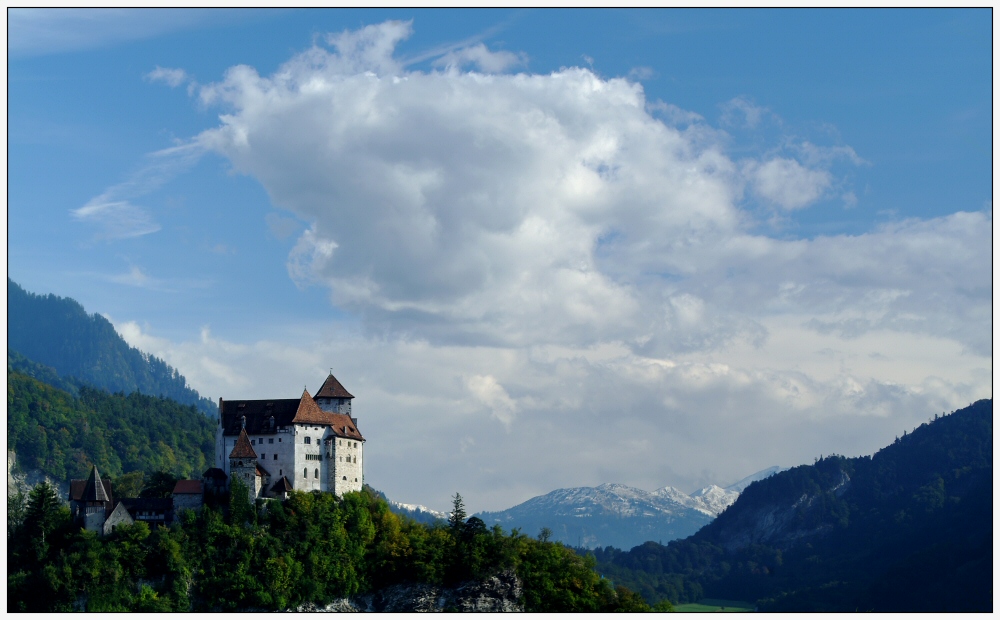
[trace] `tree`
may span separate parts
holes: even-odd
[[[30,494],[25,516],[26,533],[40,560],[46,553],[50,542],[46,539],[62,525],[68,515],[64,513],[56,492],[48,482],[43,482],[33,488]]]
[[[461,529],[466,519],[466,513],[463,500],[460,494],[457,491],[453,499],[453,509],[449,518],[449,524],[452,529],[457,531]]]
[[[552,530],[547,527],[542,527],[539,533],[538,538],[539,542],[548,542],[552,535]]]
[[[244,526],[252,525],[255,521],[255,514],[254,507],[250,500],[249,489],[247,486],[240,478],[233,476],[230,482],[230,519],[232,524]]]
[[[145,477],[143,471],[134,471],[113,479],[112,484],[113,491],[116,498],[135,498],[140,497],[140,493],[145,489]]]
[[[7,522],[8,526],[7,535],[8,540],[23,524],[26,512],[27,502],[27,497],[22,488],[18,485],[16,492],[8,495],[7,502]]]
[[[176,485],[177,479],[174,475],[166,471],[159,471],[152,473],[138,497],[144,498],[167,498],[171,497],[174,486]]]

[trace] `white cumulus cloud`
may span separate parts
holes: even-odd
[[[830,173],[824,170],[812,169],[803,166],[795,160],[778,157],[762,163],[755,162],[748,164],[745,171],[750,180],[754,191],[757,195],[786,210],[800,209],[818,200],[829,187],[832,180]]]
[[[789,213],[851,189],[831,172],[833,163],[866,164],[850,147],[803,144],[757,160],[733,159],[724,133],[673,105],[648,102],[641,85],[574,66],[547,74],[508,74],[466,61],[428,72],[408,70],[394,55],[396,45],[411,33],[411,23],[388,22],[338,34],[294,57],[268,77],[247,66],[232,67],[219,82],[198,89],[202,102],[222,108],[219,124],[194,138],[189,149],[214,151],[263,185],[275,206],[305,223],[286,264],[296,283],[325,287],[333,304],[361,319],[366,332],[301,343],[227,343],[207,335],[199,342],[169,343],[132,331],[129,342],[145,342],[188,376],[200,391],[232,398],[279,397],[339,362],[338,376],[357,395],[362,427],[372,439],[372,481],[393,496],[420,487],[433,497],[412,499],[440,508],[457,489],[484,508],[502,508],[552,488],[615,481],[648,488],[730,481],[775,463],[793,465],[831,451],[856,454],[874,450],[928,416],[991,394],[992,211],[962,211],[943,217],[895,222],[859,234],[777,239],[758,230],[744,202],[753,196]],[[733,126],[758,126],[774,115],[743,97],[726,108]]]

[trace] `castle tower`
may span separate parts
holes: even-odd
[[[243,422],[243,427],[233,449],[229,454],[230,474],[230,479],[239,479],[247,486],[249,498],[251,504],[255,501],[259,491],[257,475],[257,462],[258,456],[250,442],[245,426],[245,416]]]
[[[81,523],[85,529],[103,534],[103,528],[111,502],[111,498],[105,483],[100,477],[97,467],[93,464],[91,472],[79,500],[72,502],[74,515]]]
[[[319,390],[313,398],[322,410],[331,413],[336,413],[351,416],[351,400],[354,398],[332,374],[331,372]]]

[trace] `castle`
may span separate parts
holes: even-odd
[[[280,399],[219,401],[219,422],[216,439],[216,468],[219,472],[206,471],[206,478],[239,478],[248,488],[251,499],[274,497],[282,498],[291,490],[332,492],[339,496],[351,491],[360,491],[363,485],[363,451],[365,440],[357,428],[357,418],[350,417],[352,396],[331,373],[313,397],[305,390],[299,399]]]
[[[350,417],[352,396],[331,373],[313,397],[305,390],[299,399],[279,399],[219,401],[219,423],[216,434],[216,466],[206,471],[201,480],[178,480],[170,498],[113,498],[110,480],[102,478],[94,465],[88,480],[72,480],[69,496],[73,520],[86,529],[106,535],[122,524],[144,521],[154,524],[169,524],[182,509],[197,509],[203,504],[205,495],[228,491],[233,477],[238,478],[247,487],[250,501],[269,498],[285,499],[291,490],[332,492],[340,496],[347,492],[360,491],[363,485],[363,451],[365,440],[357,429],[357,418]]]

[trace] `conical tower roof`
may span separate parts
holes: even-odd
[[[256,459],[258,456],[250,443],[250,441],[245,429],[246,428],[242,428],[234,447],[229,456],[229,458],[251,458]]]
[[[96,465],[92,465],[92,470],[86,484],[82,498],[85,501],[110,501],[105,489],[98,471]]]
[[[354,398],[331,373],[324,382],[319,391],[315,394],[314,398],[343,398],[352,399]]]
[[[335,421],[330,414],[323,411],[308,392],[304,390],[298,407],[295,416],[292,421],[294,423],[331,424]]]

